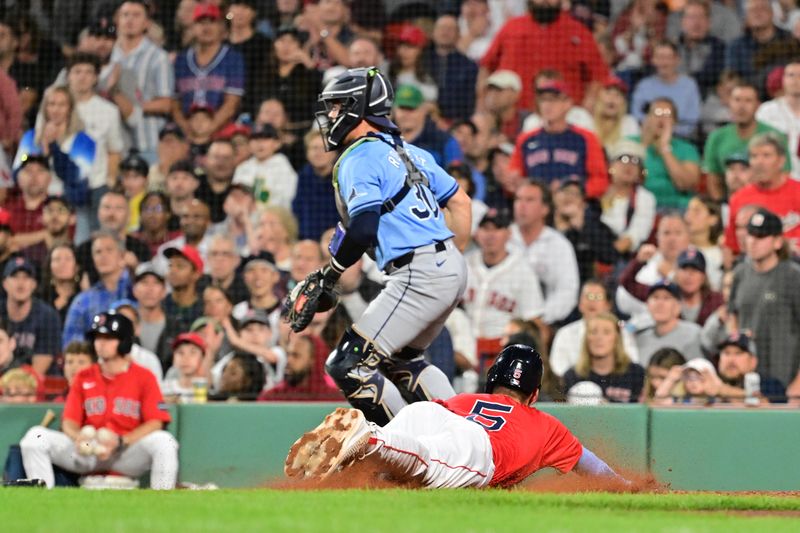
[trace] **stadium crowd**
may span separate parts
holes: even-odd
[[[0,382],[3,402],[63,401],[72,378],[97,358],[86,336],[96,314],[112,309],[130,319],[137,333],[130,357],[154,374],[166,399],[177,402],[213,400],[274,401],[345,400],[324,371],[324,362],[344,331],[382,288],[383,275],[367,256],[340,278],[341,305],[317,316],[308,331],[293,335],[282,319],[282,300],[296,284],[327,261],[332,228],[338,220],[331,177],[336,154],[325,151],[314,121],[317,94],[327,81],[348,67],[380,66],[396,87],[393,118],[406,140],[429,151],[472,197],[474,240],[468,252],[468,291],[428,354],[461,391],[474,392],[497,351],[508,342],[532,343],[548,360],[541,399],[582,403],[651,402],[655,404],[800,403],[800,219],[800,10],[792,0],[451,0],[414,2],[367,0],[161,0],[0,0],[0,219]]]

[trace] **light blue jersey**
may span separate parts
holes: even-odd
[[[376,251],[376,258],[379,268],[383,269],[387,263],[417,248],[449,239],[454,235],[446,225],[442,208],[458,189],[457,181],[435,163],[433,156],[426,151],[404,142],[403,147],[415,165],[429,180],[428,188],[421,184],[414,185],[394,210],[381,216],[378,231],[378,247]],[[380,208],[386,201],[392,199],[406,184],[406,168],[400,156],[388,143],[375,139],[367,139],[345,151],[337,163],[338,192],[350,219],[364,210]],[[391,135],[380,134],[391,143]]]

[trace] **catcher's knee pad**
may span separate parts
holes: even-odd
[[[326,371],[334,380],[352,405],[363,412],[368,420],[384,425],[388,422],[391,416],[384,404],[384,388],[386,384],[385,377],[377,370],[385,357],[376,350],[372,343],[348,328],[345,332],[334,353],[326,362]]]

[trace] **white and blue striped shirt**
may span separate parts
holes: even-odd
[[[174,71],[166,51],[152,42],[145,36],[139,45],[134,50],[126,55],[117,43],[113,49],[110,59],[112,63],[119,63],[134,73],[137,83],[138,102],[134,102],[134,110],[126,121],[127,126],[132,129],[134,145],[140,152],[155,152],[158,142],[158,136],[161,129],[166,124],[166,118],[155,115],[143,115],[142,104],[157,98],[167,97],[172,99],[174,88]]]

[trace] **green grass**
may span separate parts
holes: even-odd
[[[47,491],[36,489],[0,489],[0,532],[122,532],[153,533],[161,531],[195,532],[212,531],[323,531],[327,532],[390,531],[410,532],[471,531],[638,532],[768,532],[798,531],[800,516],[730,514],[724,511],[800,511],[800,498],[761,495],[747,496],[702,493],[694,494],[546,494],[523,491],[475,490],[430,491],[386,490],[297,491],[261,490],[227,490],[208,492],[175,491],[171,492],[136,491],[114,492],[96,492],[74,489]]]

